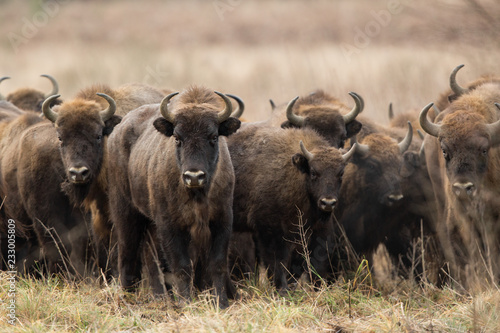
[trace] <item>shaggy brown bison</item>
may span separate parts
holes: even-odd
[[[428,134],[424,142],[426,161],[438,204],[439,212],[438,229],[441,241],[445,244],[446,258],[450,263],[454,277],[465,283],[470,276],[466,271],[472,272],[486,262],[486,268],[493,279],[498,279],[500,272],[499,254],[500,250],[500,206],[499,195],[500,181],[498,169],[500,161],[500,114],[498,101],[500,101],[500,79],[480,80],[482,83],[468,89],[464,88],[456,93],[456,98],[451,101],[450,105],[437,116],[433,124],[427,118],[427,114],[433,103],[428,105],[421,111],[420,120],[422,127]]]
[[[225,137],[234,133],[240,127],[240,121],[231,117],[232,107],[230,100],[224,95],[201,87],[194,86],[187,89],[174,99],[176,93],[168,95],[160,105],[143,106],[125,116],[123,122],[109,138],[109,152],[114,158],[110,159],[108,171],[111,215],[118,237],[120,279],[123,287],[132,289],[140,277],[141,262],[138,256],[145,233],[154,221],[159,239],[174,277],[174,287],[182,300],[190,300],[194,279],[201,288],[213,286],[221,308],[228,306],[227,294],[231,295],[234,291],[228,275],[227,260],[228,243],[232,228],[232,206],[234,182],[234,173]]]
[[[161,93],[155,99],[151,97],[151,89],[137,84],[133,90],[128,84],[124,89],[111,89],[105,86],[94,86],[83,90],[73,99],[51,109],[51,105],[58,95],[48,97],[41,108],[47,121],[31,113],[22,116],[10,125],[9,131],[5,133],[0,144],[2,154],[1,165],[1,186],[7,198],[4,207],[7,217],[15,219],[19,225],[32,226],[51,272],[58,271],[58,266],[69,264],[60,257],[65,257],[65,251],[72,258],[71,262],[80,274],[84,269],[85,259],[82,252],[86,250],[88,245],[88,231],[82,206],[88,209],[92,206],[96,225],[108,223],[107,212],[105,165],[105,155],[106,139],[114,127],[121,119],[115,112],[126,113],[128,109],[138,107],[146,101],[153,102],[161,100]],[[121,107],[117,106],[113,98],[106,94],[98,93],[101,89],[117,97]]]
[[[40,75],[50,80],[52,84],[52,91],[47,94],[32,88],[21,88],[9,94],[4,98],[0,94],[0,100],[5,99],[13,104],[19,108],[26,111],[41,112],[42,105],[46,98],[57,94],[59,90],[59,87],[57,82],[52,76],[48,75]],[[61,99],[53,99],[51,106],[53,106],[61,103]],[[6,79],[10,79],[10,77],[4,77],[0,78],[0,82]]]
[[[405,138],[399,143],[388,135],[381,133],[373,133],[362,138],[350,164],[346,168],[340,193],[342,199],[335,211],[335,216],[343,227],[348,238],[357,253],[369,256],[376,248],[396,226],[387,222],[393,207],[398,205],[403,198],[400,171],[404,164],[403,155],[410,146],[412,139],[412,128],[409,122]]]
[[[234,232],[253,232],[257,241],[256,245],[259,259],[268,270],[277,288],[285,290],[288,286],[285,270],[289,267],[292,252],[298,247],[295,243],[299,238],[299,223],[305,224],[304,230],[316,224],[331,224],[330,216],[339,198],[339,191],[343,172],[347,162],[354,152],[354,148],[344,155],[315,131],[309,128],[294,128],[284,129],[256,126],[245,127],[229,139],[229,148],[235,169],[236,181],[234,200]]]

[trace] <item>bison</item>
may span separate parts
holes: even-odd
[[[52,84],[52,90],[50,93],[46,94],[40,91],[30,88],[21,88],[9,94],[4,98],[0,94],[0,100],[4,99],[10,102],[19,108],[26,111],[41,112],[43,102],[50,96],[58,94],[59,88],[57,81],[53,77],[45,74],[40,77],[44,77],[50,80]],[[61,99],[53,99],[51,106],[57,105],[61,103]],[[10,77],[4,77],[0,78],[0,82],[7,79],[10,79]]]
[[[7,217],[15,219],[20,224],[32,226],[48,263],[49,271],[59,271],[58,266],[68,264],[60,257],[66,250],[75,260],[76,271],[80,273],[85,269],[81,251],[85,250],[88,243],[88,233],[85,221],[86,213],[81,208],[97,207],[95,211],[106,217],[107,211],[105,167],[106,141],[113,128],[122,119],[114,113],[126,113],[128,108],[138,107],[146,101],[155,102],[164,96],[160,92],[156,99],[151,98],[150,89],[138,86],[134,89],[126,88],[113,89],[100,85],[82,90],[74,99],[52,108],[53,101],[57,99],[58,95],[47,98],[41,108],[47,121],[32,113],[27,113],[13,123],[9,132],[4,135],[0,144],[2,153],[1,168],[1,185],[7,198],[4,207]],[[60,243],[49,233],[54,229],[61,239]],[[117,102],[107,94],[97,93],[101,89],[117,98]]]
[[[327,140],[310,128],[292,128],[284,129],[254,125],[245,127],[229,139],[229,148],[235,169],[236,181],[234,199],[234,232],[254,232],[259,259],[269,271],[277,289],[283,290],[288,288],[286,273],[292,253],[296,247],[294,243],[299,239],[299,223],[304,222],[304,230],[316,224],[326,224],[331,223],[329,218],[339,198],[339,191],[343,172],[347,162],[354,152],[354,148],[344,155],[336,148],[331,147]]]
[[[421,126],[429,135],[424,139],[426,162],[440,211],[438,217],[437,226],[440,238],[444,245],[446,258],[450,263],[453,277],[467,284],[470,276],[465,270],[475,270],[485,257],[490,276],[497,280],[500,275],[500,264],[497,257],[500,252],[499,194],[500,182],[498,175],[498,168],[500,157],[500,105],[496,103],[500,98],[500,79],[488,79],[470,89],[462,88],[446,109],[439,113],[434,122],[427,120],[427,114],[433,103],[424,107],[420,115]]]
[[[387,235],[397,226],[386,222],[387,217],[391,215],[392,209],[400,203],[404,196],[402,191],[400,170],[404,163],[403,154],[410,147],[413,132],[410,122],[405,138],[399,143],[388,135],[381,133],[372,133],[361,139],[351,163],[347,166],[340,191],[341,200],[335,211],[335,217],[343,228],[348,239],[357,253],[370,256],[379,244],[384,241]],[[334,263],[334,269],[339,265]],[[358,142],[355,138],[352,142]]]
[[[232,228],[232,206],[234,182],[234,172],[225,137],[234,133],[240,127],[240,120],[231,117],[232,107],[230,100],[224,94],[210,91],[204,87],[191,86],[174,99],[177,93],[170,94],[158,105],[145,106],[130,112],[109,139],[109,153],[115,157],[109,161],[108,176],[111,217],[117,231],[118,241],[120,282],[125,289],[133,289],[140,277],[141,262],[138,255],[146,231],[154,224],[157,230],[157,237],[165,253],[168,265],[174,277],[174,287],[184,303],[190,298],[194,281],[202,288],[212,285],[221,307],[228,307],[228,293],[231,297],[235,290],[228,276],[227,259],[228,243]]]

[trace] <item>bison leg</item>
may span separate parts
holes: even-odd
[[[170,228],[170,230],[162,230],[162,238],[167,246],[167,255],[168,263],[172,271],[175,290],[177,294],[181,299],[181,303],[189,302],[191,298],[193,282],[193,267],[189,252],[189,246],[191,239],[189,232],[184,230],[180,230],[175,228]],[[157,225],[161,225],[158,222]]]
[[[132,208],[127,208],[128,211],[121,214],[114,219],[118,241],[118,265],[122,287],[128,290],[134,290],[137,286],[141,278],[141,272],[142,264],[140,256],[145,233],[149,224],[149,220],[141,214]]]
[[[288,285],[284,267],[288,267],[289,256],[290,256],[289,246],[284,239],[284,235],[280,233],[276,234],[271,232],[267,233],[262,230],[258,230],[258,248],[259,258],[266,268],[267,268],[269,276],[272,276],[276,288],[280,291],[288,289]]]
[[[207,271],[215,290],[215,294],[218,299],[220,308],[226,308],[229,306],[228,299],[228,293],[233,299],[236,291],[234,286],[231,281],[229,276],[227,262],[229,241],[231,230],[227,226],[227,224],[216,224],[210,223],[211,235],[211,246],[208,261]]]

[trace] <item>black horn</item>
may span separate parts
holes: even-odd
[[[349,92],[349,95],[354,99],[355,103],[355,105],[351,111],[347,114],[343,116],[344,121],[345,125],[353,121],[359,113],[363,110],[364,104],[362,98],[357,94],[353,92]]]
[[[225,94],[229,97],[233,99],[237,102],[238,106],[238,107],[233,113],[232,111],[231,117],[238,118],[240,118],[244,111],[245,107],[244,103],[238,96],[230,94]]]
[[[223,99],[225,103],[225,107],[224,110],[218,113],[218,122],[221,123],[228,119],[231,116],[233,108],[232,107],[231,101],[229,99],[226,95],[216,91],[213,91]]]

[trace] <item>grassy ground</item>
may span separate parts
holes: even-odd
[[[227,310],[219,310],[212,305],[210,294],[202,293],[187,307],[180,309],[170,299],[154,299],[145,291],[134,294],[127,294],[115,283],[100,286],[95,282],[72,284],[58,278],[41,279],[19,279],[16,285],[16,325],[10,326],[6,321],[8,311],[4,305],[8,298],[8,286],[4,283],[8,277],[5,272],[0,275],[2,283],[0,294],[3,303],[0,307],[0,331],[19,332],[52,332],[77,331],[82,332],[137,331],[164,332],[168,331],[255,332],[417,332],[498,332],[500,328],[500,291],[496,288],[473,294],[459,294],[450,288],[437,289],[430,285],[419,286],[404,280],[391,291],[381,292],[370,283],[370,273],[362,268],[350,281],[340,281],[313,291],[307,286],[299,286],[287,296],[281,297],[265,282],[255,283],[247,282],[238,286],[241,300],[233,301]]]
[[[69,99],[80,89],[96,81],[114,86],[134,81],[174,89],[181,89],[192,83],[202,84],[221,91],[239,95],[247,104],[246,119],[260,120],[270,116],[269,97],[280,103],[318,88],[324,89],[351,105],[348,91],[355,91],[365,98],[365,114],[383,123],[387,121],[387,105],[392,101],[396,112],[423,106],[436,99],[447,87],[449,74],[457,64],[466,63],[458,78],[463,84],[485,73],[499,73],[500,8],[496,0],[388,1],[384,0],[290,1],[267,0],[169,1],[59,1],[53,2],[0,0],[0,75],[13,77],[0,85],[3,96],[19,87],[28,86],[50,91],[50,86],[39,74],[52,74],[60,83],[62,98]],[[124,293],[116,283],[102,286],[95,280],[75,284],[59,278],[37,280],[20,278],[15,285],[17,325],[8,325],[9,286],[7,273],[0,273],[0,331],[10,332],[81,331],[145,331],[286,332],[290,331],[421,332],[500,332],[500,292],[497,286],[490,286],[466,293],[458,293],[456,288],[437,289],[431,285],[418,286],[408,281],[372,282],[372,275],[363,265],[356,275],[315,291],[300,286],[287,297],[279,297],[265,281],[243,283],[239,288],[242,299],[223,311],[213,308],[208,294],[200,295],[188,308],[180,309],[169,301],[154,299],[145,291],[132,295]],[[393,13],[389,12],[391,4],[400,4]]]

